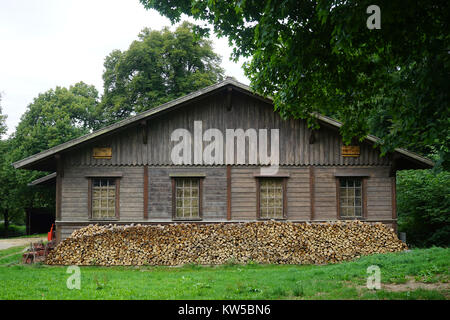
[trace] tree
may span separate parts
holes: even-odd
[[[1,93],[0,96],[0,140],[4,134],[5,134],[7,130],[6,121],[7,116],[2,114],[1,97]]]
[[[103,121],[101,115],[97,113],[98,93],[94,86],[79,82],[68,89],[63,87],[58,87],[49,90],[41,94],[28,106],[26,111],[22,116],[20,121],[13,135],[14,154],[13,159],[15,161],[47,149],[88,133],[93,130],[99,128]]]
[[[55,208],[55,191],[50,188],[29,187],[27,183],[44,175],[40,172],[32,172],[21,170],[15,170],[12,166],[14,145],[13,140],[10,138],[6,140],[0,140],[0,215],[3,220],[4,237],[8,235],[8,231],[11,221],[24,222],[24,209],[32,207],[44,207]]]
[[[2,215],[4,222],[4,228],[7,233],[9,221],[9,213],[7,204],[9,200],[7,187],[9,187],[8,176],[4,167],[6,162],[5,157],[7,153],[7,142],[1,138],[6,133],[7,127],[5,121],[7,117],[6,115],[3,115],[2,110],[1,103],[0,106],[0,214]],[[1,101],[1,94],[0,96],[0,103]]]
[[[2,136],[6,133],[7,127],[5,121],[8,115],[3,115],[1,105],[0,106],[0,215],[3,220],[3,225],[4,235],[7,236],[10,222],[14,219],[19,217],[20,215],[16,205],[17,195],[21,196],[21,193],[16,191],[19,186],[17,173],[11,165],[11,161],[10,157],[11,153],[11,139],[2,139]]]
[[[9,223],[13,218],[22,217],[25,209],[32,207],[45,207],[54,208],[54,190],[42,188],[29,188],[28,183],[47,174],[42,172],[21,170],[15,170],[12,166],[13,162],[47,149],[90,132],[100,126],[103,121],[96,111],[96,106],[98,102],[98,93],[95,87],[81,82],[67,88],[57,87],[40,94],[27,108],[26,112],[22,115],[21,120],[12,136],[6,140],[0,140],[0,213],[3,217],[5,230],[7,232]]]
[[[23,212],[23,208],[19,205],[18,205],[25,195],[29,195],[29,192],[22,193],[21,191],[27,191],[22,188],[27,184],[22,182],[23,175],[11,166],[11,139],[0,140],[0,216],[2,217],[4,234],[1,235],[7,236],[10,223],[13,219],[17,219]]]
[[[192,24],[184,22],[173,33],[166,27],[161,32],[144,28],[138,36],[138,40],[134,41],[126,51],[114,50],[105,58],[103,78],[104,82],[104,93],[99,107],[108,119],[108,123],[114,122],[136,113],[141,112],[196,90],[215,83],[223,78],[223,71],[220,67],[220,57],[213,52],[211,41],[203,37],[195,37]]]
[[[428,247],[433,245],[440,246],[450,246],[450,217],[449,213],[450,203],[450,172],[444,171],[438,173],[431,170],[416,170],[398,172],[397,189],[398,194],[397,199],[399,218],[398,223],[400,231],[406,232],[408,242],[416,246],[423,247]]]
[[[341,132],[346,143],[357,137],[361,140],[369,133],[376,131],[382,139],[382,152],[392,151],[396,147],[408,147],[423,154],[439,153],[444,166],[448,168],[450,164],[448,141],[450,136],[449,81],[450,68],[448,23],[450,19],[449,1],[443,0],[395,1],[381,0],[376,3],[381,10],[381,29],[369,29],[367,25],[374,17],[372,12],[367,10],[373,1],[365,0],[312,1],[302,0],[271,1],[267,0],[218,1],[184,0],[166,1],[154,0],[139,0],[148,9],[155,9],[175,22],[184,14],[211,23],[219,36],[227,36],[234,47],[233,58],[243,56],[253,58],[245,67],[246,75],[250,78],[252,87],[261,94],[273,96],[275,107],[283,117],[306,118],[310,126],[317,127],[317,123],[312,114],[316,112],[336,117],[344,123]],[[208,33],[208,27],[198,26],[197,30],[203,35]]]
[[[9,225],[10,216],[9,218],[9,205],[10,199],[8,190],[10,186],[9,179],[8,171],[6,165],[6,161],[5,156],[7,153],[7,144],[5,140],[0,140],[0,213],[4,221],[4,228],[6,233]]]

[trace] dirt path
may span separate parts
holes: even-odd
[[[436,283],[430,283],[416,282],[416,281],[412,279],[403,284],[382,284],[382,289],[390,291],[397,292],[407,291],[419,289],[432,290],[450,290],[450,284],[445,282],[445,283],[438,282]]]
[[[0,239],[0,250],[7,249],[11,247],[18,246],[22,246],[29,245],[31,241],[32,242],[37,242],[41,240],[45,241],[48,239],[45,237],[29,237],[27,238],[18,238]]]
[[[410,276],[407,276],[407,282],[399,284],[392,284],[382,283],[380,289],[393,292],[398,292],[411,291],[419,289],[430,290],[436,290],[442,292],[447,299],[450,298],[449,294],[450,294],[450,282],[442,282],[428,283],[420,282],[416,281],[414,277]],[[357,286],[358,291],[367,289],[366,286]]]

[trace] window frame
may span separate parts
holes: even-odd
[[[337,220],[363,220],[367,219],[367,176],[352,176],[336,176],[336,198]],[[341,216],[341,205],[340,188],[341,188],[340,184],[342,179],[359,179],[361,182],[361,216],[345,217]]]
[[[88,179],[88,219],[94,221],[116,221],[120,219],[120,177],[114,176],[89,176]],[[115,217],[107,217],[101,218],[97,217],[93,217],[93,179],[113,179],[115,183]]]
[[[287,178],[289,177],[283,176],[256,176],[256,216],[258,220],[266,221],[273,220],[287,220]],[[282,190],[283,200],[282,198],[283,209],[282,218],[276,218],[272,217],[272,218],[261,217],[261,180],[265,179],[274,179],[281,180],[282,186]]]
[[[187,176],[181,175],[179,176],[171,176],[172,192],[172,221],[203,221],[203,182],[204,176]],[[198,194],[198,206],[199,216],[196,218],[185,218],[181,217],[181,218],[176,216],[176,182],[181,179],[193,179],[198,180],[198,185],[199,189]]]

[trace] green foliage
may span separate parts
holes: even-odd
[[[297,287],[294,287],[293,291],[293,295],[296,297],[300,297],[304,295],[304,290],[302,285],[298,285]]]
[[[15,170],[11,164],[17,159],[13,158],[17,151],[13,138],[7,140],[0,140],[0,216],[4,223],[3,228],[2,236],[12,236],[16,235],[15,230],[11,229],[9,234],[9,222],[24,223],[24,212],[25,208],[36,207],[47,207],[54,208],[55,204],[55,194],[54,189],[37,187],[38,188],[31,188],[26,185],[33,180],[43,176],[47,173],[21,170]]]
[[[26,231],[26,226],[22,225],[18,225],[10,224],[6,231],[4,223],[1,223],[0,226],[0,238],[7,237],[5,236],[12,237],[16,237],[25,235]],[[23,221],[19,221],[22,223],[23,223]],[[17,216],[14,218],[18,218]]]
[[[94,281],[96,285],[96,290],[100,290],[104,289],[107,285],[108,281],[107,275],[105,273],[103,276],[103,281],[98,279],[100,278],[96,276],[98,275],[94,275]]]
[[[5,133],[6,133],[7,129],[7,127],[5,121],[7,117],[7,116],[2,114],[1,99],[1,93],[0,96],[0,140]]]
[[[209,22],[219,36],[227,36],[234,47],[234,59],[244,56],[253,58],[245,67],[246,74],[251,80],[252,87],[261,94],[273,96],[276,109],[285,117],[307,118],[310,126],[316,127],[317,123],[311,115],[315,112],[336,117],[344,122],[341,132],[347,144],[355,137],[361,139],[368,133],[377,132],[383,141],[381,146],[383,152],[392,151],[396,147],[407,147],[422,154],[439,153],[445,168],[450,168],[448,142],[450,137],[449,80],[450,67],[448,22],[450,18],[449,2],[445,0],[422,0],[412,3],[407,0],[381,0],[376,3],[381,9],[381,29],[370,30],[365,26],[369,16],[365,9],[374,2],[367,0],[326,1],[288,0],[281,1],[261,0],[220,1],[182,0],[170,1],[150,0],[139,0],[148,9],[155,9],[175,22],[180,20],[182,14]],[[197,30],[204,34],[208,32],[207,28],[199,26]],[[382,124],[385,129],[379,130],[378,124]]]
[[[450,245],[450,172],[443,171],[438,173],[428,170],[402,171],[397,173],[397,195],[398,221],[399,231],[407,233],[407,242],[419,247],[426,247],[434,245],[442,246],[446,246]]]
[[[4,219],[6,232],[10,220],[23,218],[25,208],[36,207],[46,207],[55,208],[55,194],[54,189],[36,187],[31,189],[28,185],[31,181],[47,174],[42,172],[19,170],[15,170],[11,163],[50,148],[67,141],[85,134],[99,127],[102,122],[101,117],[95,113],[98,100],[98,93],[95,87],[80,82],[68,88],[57,87],[39,95],[28,107],[14,133],[8,140],[0,140],[0,195],[0,216]]]
[[[223,78],[223,71],[220,67],[220,57],[213,52],[211,41],[203,37],[195,37],[190,23],[184,22],[173,33],[167,27],[160,31],[144,28],[138,36],[138,40],[134,41],[126,51],[115,50],[106,57],[104,65],[105,69],[103,76],[104,84],[104,92],[100,106],[101,112],[106,114],[109,123],[117,121],[139,112],[144,111],[181,96],[215,83]]]
[[[68,89],[63,87],[57,87],[40,94],[27,108],[26,112],[22,116],[19,124],[13,136],[14,153],[13,158],[18,160],[55,146],[88,133],[92,130],[100,127],[102,122],[101,115],[96,113],[96,106],[98,102],[98,93],[94,86],[79,82]]]
[[[10,159],[11,145],[10,140],[0,140],[0,212],[0,217],[3,221],[2,228],[2,236],[8,236],[9,223],[15,218],[17,219],[20,211],[16,209],[17,200],[16,195],[19,195],[19,190],[17,181],[20,176],[19,172],[15,171],[11,165]],[[13,234],[14,230],[12,230]]]
[[[173,32],[166,28],[161,31],[143,30],[139,35],[139,39],[133,42],[127,51],[114,50],[105,60],[104,85],[105,91],[100,104],[97,90],[93,86],[80,82],[68,88],[57,87],[40,94],[28,107],[14,133],[7,141],[0,140],[0,215],[5,222],[6,231],[11,219],[22,216],[26,207],[54,207],[54,190],[50,188],[29,188],[28,183],[47,174],[42,172],[14,170],[11,163],[48,149],[88,133],[110,123],[212,84],[223,78],[223,71],[220,67],[220,57],[213,52],[211,42],[203,37],[197,38],[192,31],[192,24],[184,23]],[[6,130],[0,106],[0,137]]]

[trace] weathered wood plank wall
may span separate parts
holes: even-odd
[[[116,172],[120,172],[123,174],[120,185],[120,217],[130,220],[142,220],[143,216],[143,167],[138,167],[126,166],[114,169],[110,167],[65,166],[65,175],[62,179],[62,196],[61,221],[84,221],[88,220],[88,180],[87,175]]]
[[[256,219],[256,184],[254,175],[259,173],[259,169],[252,167],[232,167],[232,218],[238,220],[247,220]],[[389,167],[375,167],[368,170],[367,184],[367,220],[388,220],[392,219],[391,179],[389,177]],[[309,169],[304,167],[282,167],[279,172],[283,174],[289,174],[287,181],[287,195],[288,209],[287,214],[288,220],[310,220],[311,200],[310,196]],[[337,216],[336,191],[336,175],[343,167],[315,167],[314,174],[314,207],[315,211],[314,220],[322,221],[329,220],[336,220]],[[368,169],[368,167],[357,167],[356,169]]]
[[[260,168],[249,167],[232,167],[232,218],[238,220],[249,220],[256,219],[256,179],[254,175],[260,174]],[[310,218],[309,175],[308,168],[282,167],[279,171],[280,174],[289,174],[289,178],[287,178],[287,218],[290,220],[307,220]]]
[[[196,167],[184,168],[162,167],[149,167],[149,217],[149,221],[172,221],[172,187],[170,174],[206,174],[203,181],[202,200],[202,213],[204,221],[211,221],[226,220],[227,198],[226,187],[227,183],[226,178],[226,167],[210,167],[206,168]]]
[[[120,223],[162,222],[172,222],[172,204],[171,179],[170,174],[204,174],[203,201],[203,221],[208,222],[228,221],[227,216],[227,171],[226,166],[216,167],[149,167],[148,172],[149,185],[148,218],[144,219],[144,180],[144,166],[122,166],[113,168],[114,172],[122,173],[120,193]],[[61,222],[88,222],[88,184],[86,175],[112,172],[112,167],[86,167],[67,167],[62,181],[62,213]],[[367,175],[367,221],[392,221],[392,194],[391,189],[392,181],[389,175],[389,167],[375,167],[360,166],[352,167],[352,171],[364,170]],[[259,168],[252,166],[233,166],[231,170],[231,221],[244,221],[256,219],[256,179],[254,175],[259,173]],[[289,175],[287,179],[287,219],[295,221],[310,221],[310,208],[311,204],[309,176],[310,172],[308,167],[297,167],[285,166],[280,168],[279,173]],[[314,221],[336,220],[336,174],[349,167],[315,167],[314,174],[314,204],[315,210]],[[72,231],[66,228],[66,233],[62,238]]]
[[[361,156],[356,158],[342,157],[341,152],[342,141],[336,129],[323,126],[320,130],[315,133],[315,140],[314,144],[309,143],[310,131],[303,120],[282,120],[278,114],[273,112],[273,106],[240,93],[234,93],[233,100],[233,108],[228,112],[226,108],[226,100],[217,95],[206,97],[200,102],[157,117],[148,121],[147,145],[142,142],[142,128],[137,125],[98,141],[88,146],[83,147],[70,155],[70,164],[75,165],[171,165],[171,151],[176,142],[170,141],[171,133],[178,128],[183,128],[189,130],[193,138],[194,121],[201,120],[203,124],[203,131],[212,128],[217,128],[223,133],[225,142],[226,129],[280,129],[280,164],[285,165],[388,165],[390,160],[386,157],[380,157],[380,153],[369,144],[365,142],[361,147]],[[111,146],[113,154],[112,159],[92,159],[92,146]],[[248,151],[245,159],[248,165]]]
[[[380,153],[368,143],[362,144],[360,158],[347,158],[341,156],[342,141],[336,129],[323,126],[315,135],[314,143],[310,143],[310,131],[303,120],[282,120],[273,110],[273,106],[262,101],[234,92],[231,111],[227,111],[225,98],[219,94],[208,97],[170,113],[163,114],[154,119],[148,120],[148,127],[136,125],[80,148],[71,151],[64,155],[64,175],[61,179],[61,218],[58,222],[62,240],[78,227],[93,222],[88,220],[88,180],[85,175],[115,172],[123,173],[120,184],[120,218],[118,223],[168,223],[172,221],[172,186],[170,174],[183,173],[204,173],[203,190],[203,222],[256,220],[256,180],[254,174],[259,172],[259,166],[248,166],[248,152],[246,152],[246,164],[230,166],[228,174],[226,166],[173,166],[170,157],[175,142],[170,141],[171,132],[179,127],[194,133],[194,121],[202,120],[204,131],[210,128],[217,128],[223,133],[225,142],[226,129],[280,129],[280,173],[287,173],[287,219],[295,221],[309,221],[313,212],[315,221],[335,220],[337,211],[336,204],[336,173],[341,170],[366,170],[368,177],[366,182],[367,220],[391,222],[393,218],[392,180],[389,176],[390,160],[386,157],[380,157]],[[112,147],[112,159],[93,159],[91,148],[95,147],[107,146]],[[147,143],[143,142],[142,128],[147,128]],[[144,202],[149,212],[145,218]],[[144,194],[145,188],[148,197],[146,202]],[[147,176],[143,168],[148,165]],[[146,175],[147,187],[144,182]],[[229,191],[227,183],[231,184]]]

